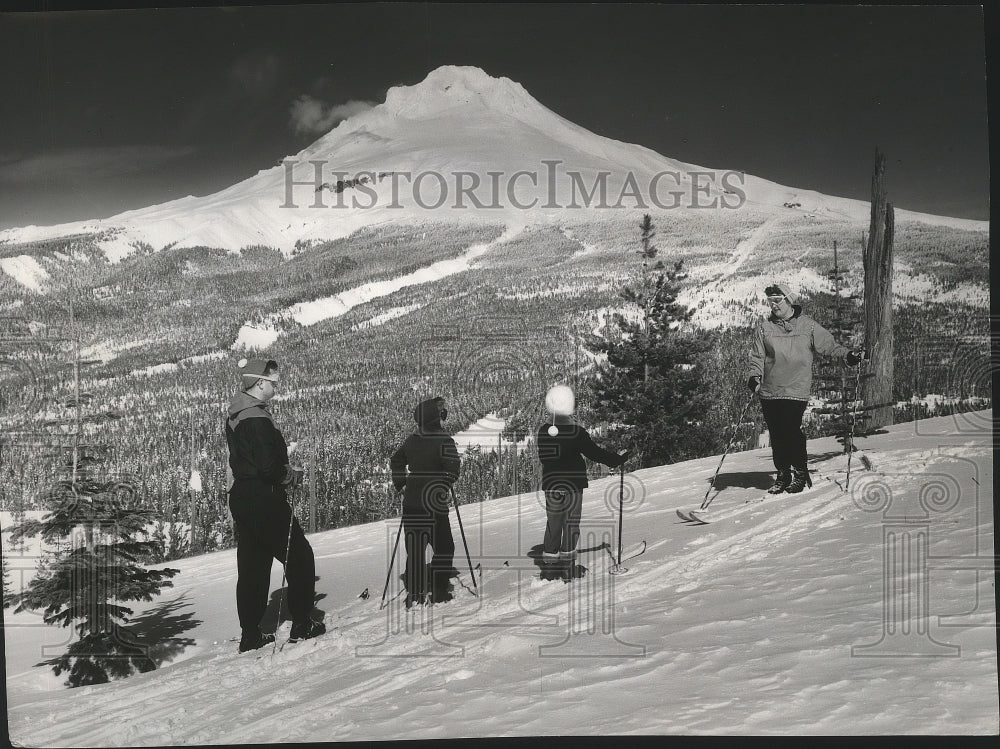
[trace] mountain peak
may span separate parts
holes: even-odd
[[[540,104],[519,84],[505,77],[493,77],[478,67],[446,65],[433,70],[419,83],[412,86],[400,86],[389,88],[383,107],[394,115],[416,119],[431,117],[455,108],[477,106],[495,110],[518,117],[548,111]]]

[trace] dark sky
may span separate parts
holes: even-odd
[[[327,108],[352,102],[380,103],[391,85],[413,85],[442,64],[474,65],[519,82],[546,107],[596,133],[648,147],[666,156],[707,167],[740,169],[786,185],[867,200],[875,145],[887,153],[889,196],[897,207],[969,218],[989,218],[984,11],[975,6],[925,7],[574,5],[474,5],[382,4],[83,11],[0,15],[0,228],[101,217],[191,194],[206,195],[271,166],[320,136],[293,126],[292,105],[303,96]]]

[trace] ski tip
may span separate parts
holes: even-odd
[[[686,522],[696,524],[705,524],[709,523],[697,514],[705,512],[701,510],[691,510],[686,512],[679,509],[676,512],[679,517]]]

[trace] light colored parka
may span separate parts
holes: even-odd
[[[786,399],[808,401],[811,391],[813,352],[828,356],[844,357],[850,350],[838,344],[830,333],[812,318],[803,313],[800,305],[793,305],[793,316],[782,321],[772,316],[761,320],[756,327],[749,357],[747,377],[757,376],[761,378],[760,397],[768,399]]]

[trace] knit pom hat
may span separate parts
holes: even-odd
[[[550,388],[546,394],[545,403],[546,410],[554,416],[568,416],[572,414],[575,408],[575,398],[572,389],[565,385],[557,385]]]
[[[264,379],[273,382],[279,381],[277,370],[278,366],[275,360],[269,359],[249,359],[243,358],[236,364],[240,372],[242,384],[244,388],[249,388],[260,379]],[[269,375],[268,370],[272,370]]]

